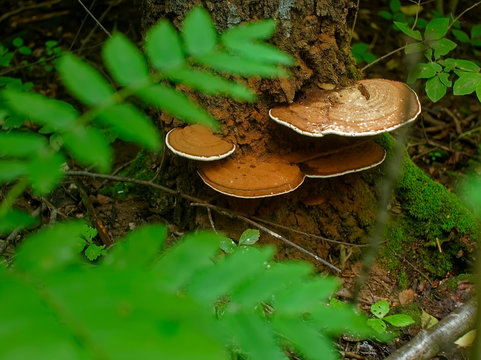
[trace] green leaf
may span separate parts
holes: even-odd
[[[402,5],[400,10],[404,15],[411,16],[416,16],[416,14],[419,14],[423,9],[423,7],[419,5],[415,4],[411,5],[403,6]],[[419,23],[418,22],[418,27],[421,27]]]
[[[92,243],[93,238],[94,238],[97,236],[98,232],[96,229],[86,224],[84,224],[82,234],[82,236],[88,243]]]
[[[147,32],[145,44],[146,53],[152,66],[160,70],[167,70],[181,66],[184,62],[184,55],[179,35],[173,26],[166,20],[162,20]]]
[[[445,71],[447,72],[451,71],[451,69],[455,68],[461,70],[476,72],[479,72],[481,69],[477,64],[471,61],[462,59],[460,59],[448,58],[444,60]]]
[[[244,76],[259,76],[267,78],[276,77],[282,77],[287,75],[286,71],[280,67],[269,64],[261,63],[220,52],[216,52],[197,58],[198,61],[205,65],[217,70],[233,74],[238,74]]]
[[[434,49],[434,57],[436,60],[452,51],[457,45],[456,43],[446,38],[443,38],[439,40],[434,40],[430,42],[430,46]]]
[[[421,327],[424,329],[428,329],[435,325],[439,322],[439,320],[433,316],[423,310],[421,314]]]
[[[223,32],[222,36],[222,40],[230,43],[235,42],[246,42],[258,40],[266,40],[270,38],[274,34],[276,26],[276,21],[273,19],[264,19],[266,20],[257,21],[239,25],[231,28]]]
[[[260,236],[260,234],[259,230],[253,229],[246,229],[241,235],[239,239],[239,245],[251,245],[257,242]]]
[[[32,54],[32,51],[30,47],[26,46],[23,46],[18,49],[18,52],[23,55],[28,56]]]
[[[368,319],[367,321],[367,325],[369,326],[377,332],[381,334],[385,333],[387,328],[386,324],[383,320],[379,319]]]
[[[447,87],[451,87],[452,85],[452,80],[449,79],[450,74],[443,72],[441,73],[439,73],[438,76],[442,84],[446,86]]]
[[[232,293],[231,298],[233,303],[246,307],[252,307],[258,304],[262,301],[267,301],[278,292],[288,287],[295,291],[295,287],[306,279],[308,275],[312,274],[313,270],[309,264],[300,262],[296,263],[271,263],[267,269],[256,276],[251,281],[245,282]]]
[[[161,146],[161,140],[158,131],[147,116],[133,105],[128,103],[122,103],[103,109],[97,113],[97,117],[98,121],[112,128],[113,131],[122,139],[126,141],[132,141],[144,146],[154,151],[160,150]]]
[[[416,40],[421,41],[422,41],[422,37],[420,32],[417,30],[412,30],[407,23],[395,21],[394,23],[396,28],[403,32],[406,35]]]
[[[453,29],[452,32],[453,35],[459,42],[464,43],[469,43],[470,39],[467,33],[463,31],[455,29]]]
[[[334,278],[322,278],[315,278],[310,281],[305,281],[297,286],[294,290],[289,288],[276,295],[274,305],[276,311],[280,314],[300,314],[311,311],[313,309],[318,306],[334,293],[335,290],[339,287],[339,283]]]
[[[109,84],[98,71],[81,59],[69,53],[65,53],[57,62],[57,68],[61,76],[63,83],[74,96],[87,105],[94,106],[110,101],[114,93],[113,90]]]
[[[433,62],[428,62],[430,63],[423,63],[417,64],[410,75],[410,78],[414,80],[424,78],[428,79],[434,77],[438,72],[442,71],[442,67],[438,64]]]
[[[475,91],[481,82],[481,73],[461,72],[459,78],[454,82],[453,91],[454,95],[465,95],[470,94]]]
[[[87,166],[94,165],[102,172],[107,172],[110,168],[112,156],[112,151],[103,133],[99,129],[88,127],[77,127],[72,131],[67,133],[63,136],[64,146],[76,160]]]
[[[71,129],[79,115],[75,109],[68,103],[48,98],[39,94],[21,92],[10,90],[0,91],[0,97],[6,100],[7,104],[14,112],[27,117],[33,121],[57,131],[65,131]]]
[[[57,271],[67,265],[74,263],[79,263],[80,259],[76,250],[78,242],[81,238],[83,223],[79,222],[67,222],[65,223],[58,223],[51,227],[46,227],[23,240],[17,251],[17,256],[15,260],[16,267],[20,270],[35,275],[42,273],[52,272]]]
[[[382,10],[377,13],[377,15],[386,20],[392,20],[392,15],[389,11],[383,10]]]
[[[20,229],[28,227],[36,224],[38,220],[31,216],[29,213],[14,209],[10,209],[4,216],[0,216],[0,234],[5,234],[12,231],[17,228]]]
[[[136,93],[143,100],[167,112],[176,117],[189,123],[195,123],[203,125],[215,130],[221,129],[219,123],[214,119],[203,109],[183,94],[168,86],[160,84],[155,84]]]
[[[0,183],[10,182],[19,178],[27,173],[27,163],[17,160],[4,160],[0,159]]]
[[[273,330],[268,322],[264,321],[257,313],[238,313],[234,314],[225,314],[224,323],[228,328],[233,336],[235,343],[240,349],[250,359],[288,360],[287,356],[284,354],[277,343]]]
[[[481,103],[481,82],[479,83],[478,84],[476,88],[476,94],[478,98],[478,99]]]
[[[26,157],[38,154],[45,151],[47,143],[44,137],[35,134],[13,131],[8,133],[4,132],[0,132],[0,155],[7,156],[22,157]]]
[[[200,70],[190,68],[182,67],[167,72],[166,75],[172,80],[189,86],[197,90],[205,93],[209,95],[227,95],[236,99],[248,101],[254,101],[256,97],[253,91],[249,88],[241,84],[229,81],[217,75]]]
[[[437,76],[426,81],[425,87],[426,93],[430,100],[434,102],[436,102],[442,98],[446,94],[447,88],[441,81]]]
[[[404,50],[405,54],[409,54],[423,52],[427,49],[425,45],[421,43],[414,42],[412,43],[407,44]]]
[[[211,303],[220,297],[226,295],[234,290],[238,285],[256,275],[265,268],[265,262],[269,261],[272,257],[274,252],[273,248],[267,247],[258,249],[253,247],[249,247],[235,252],[221,260],[212,267],[200,271],[192,278],[188,288],[188,293],[199,301],[205,303]]]
[[[122,86],[127,86],[144,82],[150,78],[147,63],[143,54],[129,39],[120,33],[116,33],[109,38],[103,47],[102,52],[105,64],[115,80]]]
[[[227,254],[230,254],[237,250],[237,246],[236,244],[232,239],[228,238],[224,238],[222,239],[221,240],[219,246],[220,249]]]
[[[130,233],[122,239],[120,239],[104,259],[104,264],[120,269],[131,267],[138,267],[150,265],[157,256],[167,237],[167,227],[163,224],[152,224],[144,226]]]
[[[195,274],[202,269],[212,265],[211,259],[218,250],[220,242],[226,238],[216,233],[204,231],[194,233],[190,233],[183,237],[181,241],[176,244],[162,255],[158,261],[154,264],[153,268],[166,291],[174,292],[187,283],[191,278]]]
[[[430,40],[436,40],[440,39],[445,36],[449,28],[449,18],[436,18],[432,20],[426,25],[426,28],[424,34],[424,38],[429,41]]]
[[[339,358],[333,349],[332,342],[320,334],[312,324],[301,318],[291,318],[279,316],[274,316],[272,322],[274,329],[291,344],[298,352],[304,356],[303,358],[310,360],[334,360]]]
[[[196,57],[204,55],[213,51],[217,44],[217,32],[213,25],[212,20],[207,10],[200,6],[195,6],[186,16],[182,25],[182,33],[186,52],[190,55]]]
[[[100,246],[93,243],[90,243],[86,249],[85,249],[84,253],[88,260],[93,261],[95,260],[105,253],[105,245]]]
[[[276,64],[289,65],[293,65],[295,62],[294,58],[278,49],[274,46],[270,44],[257,43],[243,42],[238,42],[234,43],[224,43],[224,45],[231,53],[237,54],[241,56],[245,59],[250,59],[257,62],[262,63]]]
[[[385,316],[383,320],[392,325],[398,327],[405,327],[411,325],[415,323],[411,316],[404,314],[397,314],[393,315]]]
[[[28,173],[31,180],[33,189],[36,194],[45,195],[52,191],[58,184],[63,177],[62,165],[66,160],[62,153],[49,153],[33,158],[28,165]]]
[[[392,13],[395,13],[400,11],[401,9],[401,1],[399,0],[390,0],[389,3],[389,7]]]
[[[471,36],[472,39],[476,38],[481,37],[481,24],[477,24],[472,27],[470,32]]]
[[[371,313],[377,317],[377,318],[381,319],[389,312],[390,306],[389,308],[389,303],[385,300],[381,300],[371,305],[370,309]]]
[[[20,47],[24,44],[24,40],[22,38],[18,37],[17,37],[12,40],[12,45],[13,45],[18,48],[19,47]]]

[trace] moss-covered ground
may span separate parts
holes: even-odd
[[[417,266],[419,270],[425,271],[428,276],[437,277],[443,277],[457,265],[462,265],[472,250],[475,242],[480,233],[480,226],[477,220],[456,195],[450,192],[442,185],[433,180],[412,162],[406,153],[402,161],[401,175],[396,186],[396,202],[400,204],[401,213],[393,216],[386,230],[386,243],[383,249],[383,257],[385,265],[391,270],[398,269],[401,259],[405,258]],[[378,140],[388,151],[388,162],[394,146],[394,138],[389,135],[384,135]]]

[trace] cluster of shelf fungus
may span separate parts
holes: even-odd
[[[303,136],[317,138],[315,149],[294,150],[290,152],[280,151],[276,154],[254,155],[237,154],[231,157],[236,149],[235,145],[226,141],[203,126],[195,125],[172,129],[166,136],[166,145],[176,154],[199,162],[198,172],[204,182],[216,191],[231,196],[242,198],[260,198],[274,196],[290,192],[300,187],[305,178],[329,178],[372,168],[382,163],[387,155],[385,149],[373,140],[374,136],[394,130],[415,120],[422,110],[416,93],[404,83],[381,79],[360,80],[352,86],[338,90],[315,90],[307,92],[300,100],[292,104],[275,107],[268,112],[272,120],[289,128]]]

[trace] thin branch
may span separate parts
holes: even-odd
[[[28,5],[16,8],[16,9],[9,12],[5,13],[1,16],[0,17],[0,23],[12,16],[27,10],[44,7],[49,7],[58,3],[62,1],[63,0],[50,0],[52,1],[47,1],[35,4]]]
[[[82,1],[83,0],[78,0],[78,1],[80,4],[85,10],[92,18],[103,31],[110,37],[111,37],[111,34],[90,11],[84,4]]]
[[[361,71],[365,71],[366,69],[379,62],[387,58],[396,53],[405,49],[408,45],[407,43],[406,45],[405,45],[394,50],[380,57],[368,64],[361,68]]]
[[[481,1],[478,1],[478,2],[467,8],[463,11],[455,18],[454,19],[451,23],[448,28],[448,32],[454,24],[463,16],[464,16],[464,14],[468,12],[477,6],[481,4]]]
[[[195,205],[210,208],[217,212],[222,213],[228,216],[237,218],[249,223],[292,246],[305,253],[337,272],[341,272],[338,268],[316,255],[260,224],[238,213],[232,211],[228,209],[211,204],[202,199],[195,197],[149,181],[112,175],[93,173],[86,171],[67,171],[65,175],[72,176],[83,176],[97,178],[101,178],[113,181],[128,182],[150,187],[163,191],[170,194],[175,195],[190,201]]]
[[[262,225],[242,215],[236,214],[226,209],[221,208],[214,205],[203,202],[201,203],[191,203],[191,206],[200,206],[210,208],[223,214],[228,216],[237,218],[252,225],[274,237],[282,241],[315,259],[331,269],[339,273],[341,272],[341,270],[320,257],[289,240],[281,235]]]
[[[353,22],[351,29],[351,31],[349,35],[348,42],[348,47],[352,46],[351,45],[353,35],[355,30],[355,26],[356,26],[359,9],[360,0],[357,0],[356,9]]]
[[[431,328],[427,330],[421,330],[413,339],[390,355],[386,360],[425,360],[430,359],[438,354],[444,346],[451,343],[475,326],[477,303],[472,299],[445,317],[439,322]]]

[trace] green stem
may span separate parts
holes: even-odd
[[[4,217],[6,214],[11,208],[18,197],[24,192],[27,187],[29,183],[29,181],[24,177],[19,180],[8,193],[1,204],[0,205],[0,218]]]

